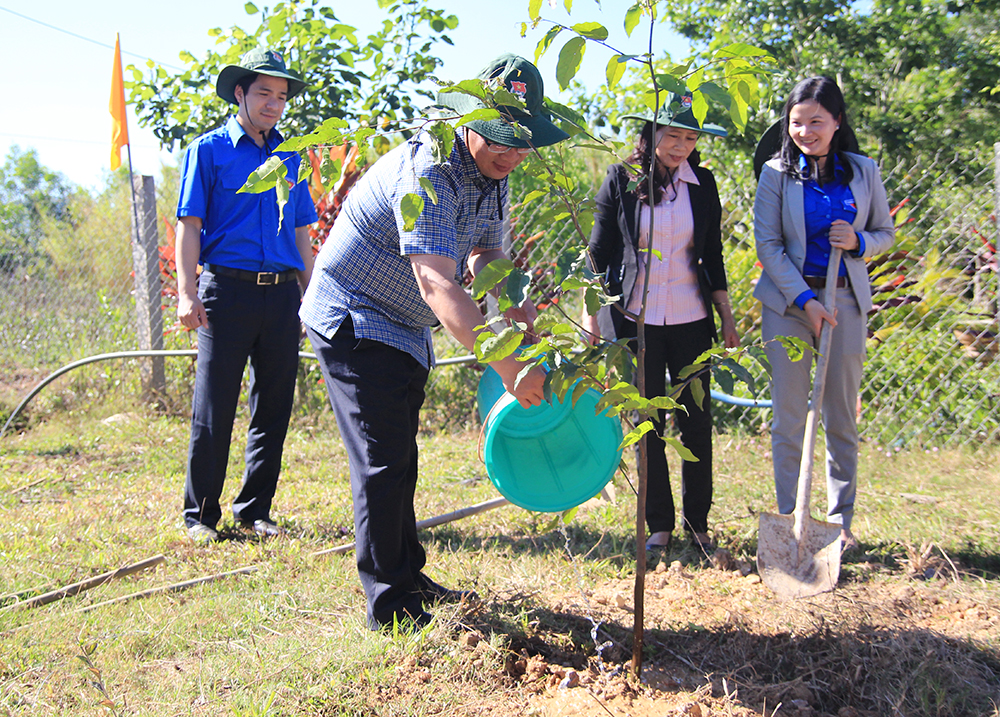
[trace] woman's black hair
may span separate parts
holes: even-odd
[[[629,174],[633,179],[638,180],[635,193],[639,201],[651,206],[661,201],[665,188],[673,182],[673,174],[668,167],[660,167],[657,163],[655,173],[655,196],[650,202],[649,189],[649,175],[653,164],[652,159],[655,152],[655,139],[653,135],[653,122],[645,122],[636,139],[635,148],[627,160],[628,164],[639,167],[639,173],[630,170]],[[692,167],[698,166],[700,162],[700,156],[697,150],[693,150],[687,160]],[[664,128],[663,124],[657,125],[657,129]]]
[[[793,89],[786,102],[781,120],[781,144],[778,155],[782,172],[796,178],[808,179],[812,171],[813,163],[809,163],[804,173],[800,170],[799,159],[802,153],[789,135],[789,117],[791,110],[795,105],[814,100],[838,120],[839,126],[831,140],[830,153],[837,155],[837,163],[844,172],[844,182],[849,183],[853,177],[853,166],[844,153],[850,147],[857,147],[857,141],[848,120],[846,104],[840,88],[834,80],[825,76],[816,76],[800,81]],[[823,180],[828,181],[833,178],[833,162],[826,162]]]

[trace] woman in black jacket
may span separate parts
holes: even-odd
[[[691,98],[670,96],[656,118],[656,136],[652,116],[625,115],[645,122],[628,163],[612,165],[597,195],[597,214],[589,245],[592,269],[605,276],[610,294],[621,296],[617,306],[604,307],[596,317],[584,314],[584,326],[592,335],[612,339],[636,336],[636,325],[619,308],[637,316],[641,308],[647,256],[652,258],[645,322],[645,382],[647,397],[667,395],[666,370],[676,386],[679,373],[717,340],[713,308],[720,314],[724,346],[735,349],[740,343],[728,298],[721,237],[721,205],[715,180],[710,170],[700,167],[695,145],[702,134],[726,136],[725,129],[712,125],[700,126],[690,109]],[[709,406],[697,404],[688,388],[678,400],[687,410],[674,412],[682,443],[699,461],[682,463],[683,526],[697,547],[710,547],[707,518],[712,500],[712,420]],[[662,433],[665,421],[662,410],[648,441],[647,549],[669,547],[675,525],[675,512]],[[654,172],[655,194],[649,197],[649,171]],[[708,375],[700,378],[706,397],[709,392]],[[649,231],[651,212],[654,231]]]

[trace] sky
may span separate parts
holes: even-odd
[[[102,187],[110,165],[111,120],[108,107],[116,31],[121,37],[122,63],[144,67],[147,57],[175,72],[185,67],[178,55],[185,50],[200,58],[215,45],[208,29],[237,25],[250,31],[258,27],[260,15],[249,16],[244,9],[245,0],[172,0],[167,4],[121,0],[46,0],[0,0],[0,45],[11,62],[4,74],[5,105],[0,111],[0,153],[6,158],[12,146],[37,149],[40,161],[75,184],[94,189]],[[437,75],[445,80],[458,80],[472,77],[493,58],[509,51],[530,59],[547,26],[528,31],[527,38],[520,38],[520,24],[528,19],[528,0],[431,0],[430,4],[460,18],[458,29],[450,33],[454,48],[438,42],[434,51],[444,62]],[[632,0],[576,0],[571,16],[567,14],[562,1],[544,0],[542,16],[568,24],[589,21],[602,22],[610,31],[609,44],[625,52],[642,52],[638,31],[628,40],[621,22]],[[128,123],[134,172],[158,176],[161,163],[177,165],[180,156],[162,150],[151,131],[140,127],[130,106]],[[353,25],[366,35],[383,17],[375,0],[327,0],[340,22]],[[611,54],[602,47],[589,46],[578,79],[594,90],[604,81],[604,68]],[[548,95],[561,100],[555,77],[555,63],[563,34],[539,63]],[[690,55],[686,42],[659,24],[655,31],[661,47],[676,60]]]

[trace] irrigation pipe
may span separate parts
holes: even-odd
[[[72,362],[56,370],[36,385],[14,409],[0,431],[0,439],[4,436],[12,423],[32,399],[57,378],[73,370],[90,364],[113,359],[166,356],[193,357],[197,356],[197,350],[133,350],[99,354]],[[711,390],[711,397],[716,400],[733,405],[745,407],[770,408],[772,404],[770,400],[758,400],[742,398]],[[436,360],[436,366],[458,365],[477,362],[474,354]],[[308,352],[299,352],[299,358],[317,360],[316,354]]]
[[[510,504],[506,498],[500,497],[445,514],[422,520],[416,523],[416,529],[423,529],[437,526]],[[311,553],[310,558],[333,554],[341,554],[349,552],[355,548],[354,542]]]
[[[0,612],[13,611],[38,607],[79,593],[105,584],[113,580],[153,568],[167,561],[165,556],[161,554],[147,559],[55,590],[3,607]]]
[[[78,613],[85,613],[108,605],[120,603],[157,594],[181,591],[191,587],[237,575],[253,573],[260,568],[256,565],[252,565],[225,572],[154,588],[115,598],[91,605],[79,608],[73,612]]]

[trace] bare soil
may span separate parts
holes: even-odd
[[[685,566],[679,561],[657,564],[646,577],[644,663],[640,682],[629,676],[634,609],[632,580],[603,583],[588,594],[570,593],[553,597],[550,610],[539,612],[528,633],[511,636],[512,649],[499,680],[512,682],[511,702],[484,709],[484,714],[507,714],[658,717],[669,715],[788,715],[798,717],[875,717],[881,715],[996,715],[1000,697],[1000,609],[993,584],[958,580],[943,571],[928,580],[910,568],[896,569],[864,560],[846,565],[837,590],[806,600],[779,602],[751,568],[721,551],[710,561]],[[498,627],[478,624],[469,616],[473,635]],[[500,596],[514,602],[519,596]]]

